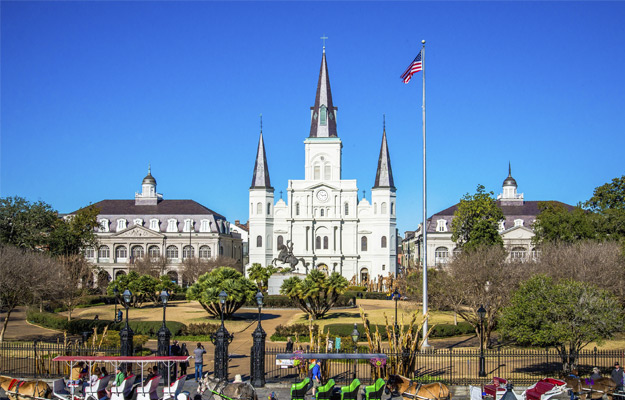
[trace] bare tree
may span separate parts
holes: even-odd
[[[540,255],[535,265],[535,272],[544,274],[553,278],[557,281],[564,279],[570,279],[593,284],[603,289],[610,291],[622,299],[625,295],[625,260],[622,253],[622,249],[618,242],[606,242],[584,241],[571,244],[566,243],[552,244],[545,244],[541,249]]]
[[[92,265],[80,254],[59,256],[57,259],[56,266],[56,285],[58,296],[67,309],[68,313],[68,321],[71,320],[72,313],[80,300],[86,292],[89,285],[93,282]]]
[[[30,304],[37,298],[46,298],[54,284],[54,280],[51,273],[54,269],[54,260],[42,253],[21,249],[6,245],[0,245],[0,306],[7,310],[0,334],[0,342],[3,341],[11,313],[17,306]]]
[[[146,256],[141,258],[134,260],[134,264],[131,265],[131,270],[135,270],[139,275],[148,275],[157,278],[165,274],[167,268],[168,260],[166,256],[152,257]]]
[[[505,249],[497,246],[483,246],[473,250],[464,252],[456,256],[447,266],[448,276],[438,297],[466,321],[473,325],[477,334],[479,335],[480,321],[477,311],[480,306],[484,306],[486,313],[484,320],[484,332],[483,339],[487,346],[490,341],[490,335],[495,327],[496,319],[502,308],[508,304],[520,281],[524,276],[524,264],[506,261],[507,253]]]
[[[182,274],[182,281],[191,284],[195,283],[202,275],[219,267],[228,267],[237,269],[238,263],[237,259],[221,256],[214,259],[192,258],[188,258],[183,261]]]

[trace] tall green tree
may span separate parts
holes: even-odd
[[[0,198],[0,243],[9,244],[18,247],[32,250],[47,246],[49,236],[52,231],[56,221],[58,220],[57,213],[50,205],[42,201],[33,203],[21,197],[10,197]]]
[[[514,295],[510,305],[503,310],[500,326],[505,337],[515,340],[518,344],[545,347],[556,347],[561,357],[564,371],[568,371],[576,367],[579,351],[592,342],[601,342],[605,339],[610,338],[623,327],[623,309],[613,294],[589,284],[570,280],[565,280],[558,282],[544,275],[536,275],[521,285]]]
[[[258,263],[254,263],[249,271],[249,278],[256,283],[261,291],[267,290],[268,286],[268,281],[271,276],[275,273],[279,271],[279,269],[272,265],[270,265],[267,267],[262,267],[262,265]]]
[[[602,236],[608,239],[616,239],[623,240],[625,237],[625,175],[619,178],[615,178],[610,182],[598,187],[594,190],[593,195],[584,205],[586,208],[600,216],[599,220],[598,229]]]
[[[484,185],[478,185],[475,194],[472,195],[468,193],[463,196],[454,215],[452,222],[452,239],[460,247],[464,250],[470,250],[475,249],[481,246],[490,246],[492,245],[503,246],[503,241],[498,231],[498,223],[504,218],[503,213],[497,205],[493,192],[486,192]]]
[[[91,205],[81,209],[74,214],[61,219],[57,219],[55,223],[49,239],[49,245],[51,253],[55,255],[67,255],[80,254],[88,246],[95,246],[96,242],[95,230],[99,225],[97,217],[100,211],[97,207]]]
[[[220,267],[199,277],[198,281],[187,289],[186,296],[188,300],[195,300],[213,317],[219,316],[223,312],[224,318],[229,317],[248,301],[252,301],[258,290],[255,284],[233,268],[225,267]],[[222,308],[219,299],[219,294],[222,290],[226,292],[228,296]]]
[[[551,201],[547,202],[539,202],[538,206],[540,211],[533,225],[535,235],[533,239],[534,244],[548,243],[546,242],[556,243],[560,242],[567,243],[574,243],[582,240],[597,239],[598,237],[596,215],[590,212],[585,211],[579,206],[571,210],[562,203],[558,202]]]
[[[312,270],[303,281],[298,277],[292,277],[285,280],[281,286],[280,293],[289,297],[294,300],[300,309],[316,319],[322,318],[334,305],[338,299],[339,295],[345,292],[349,284],[348,280],[335,271],[329,276],[318,270]]]

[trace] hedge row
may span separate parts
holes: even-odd
[[[106,327],[110,330],[121,330],[126,322],[114,322],[109,320],[75,319],[67,322],[67,318],[56,314],[45,312],[41,313],[31,308],[27,313],[27,320],[32,323],[43,326],[47,328],[66,331],[71,334],[79,335],[86,331],[92,331],[96,326],[100,332]],[[129,325],[136,335],[156,336],[158,331],[162,327],[162,322],[156,321],[130,321]],[[174,321],[167,321],[166,324],[172,335],[178,335],[186,328],[185,324]]]
[[[292,299],[287,296],[281,295],[270,295],[264,296],[263,303],[263,308],[298,308],[296,304]],[[334,306],[337,307],[349,307],[354,305],[352,300],[356,295],[348,296],[345,294],[340,296]],[[255,298],[244,305],[247,307],[257,307],[257,304]]]

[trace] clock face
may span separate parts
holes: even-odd
[[[328,197],[329,197],[327,192],[325,190],[321,190],[317,192],[317,196],[318,200],[322,201],[323,202],[327,201]]]

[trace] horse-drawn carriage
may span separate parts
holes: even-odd
[[[480,400],[484,399],[495,400],[500,400],[507,391],[513,393],[516,398],[520,400],[547,400],[552,397],[563,393],[568,390],[567,383],[563,380],[551,378],[546,378],[542,379],[530,386],[520,394],[515,393],[506,379],[495,377],[491,382],[480,387],[470,386],[470,394],[471,400]]]

